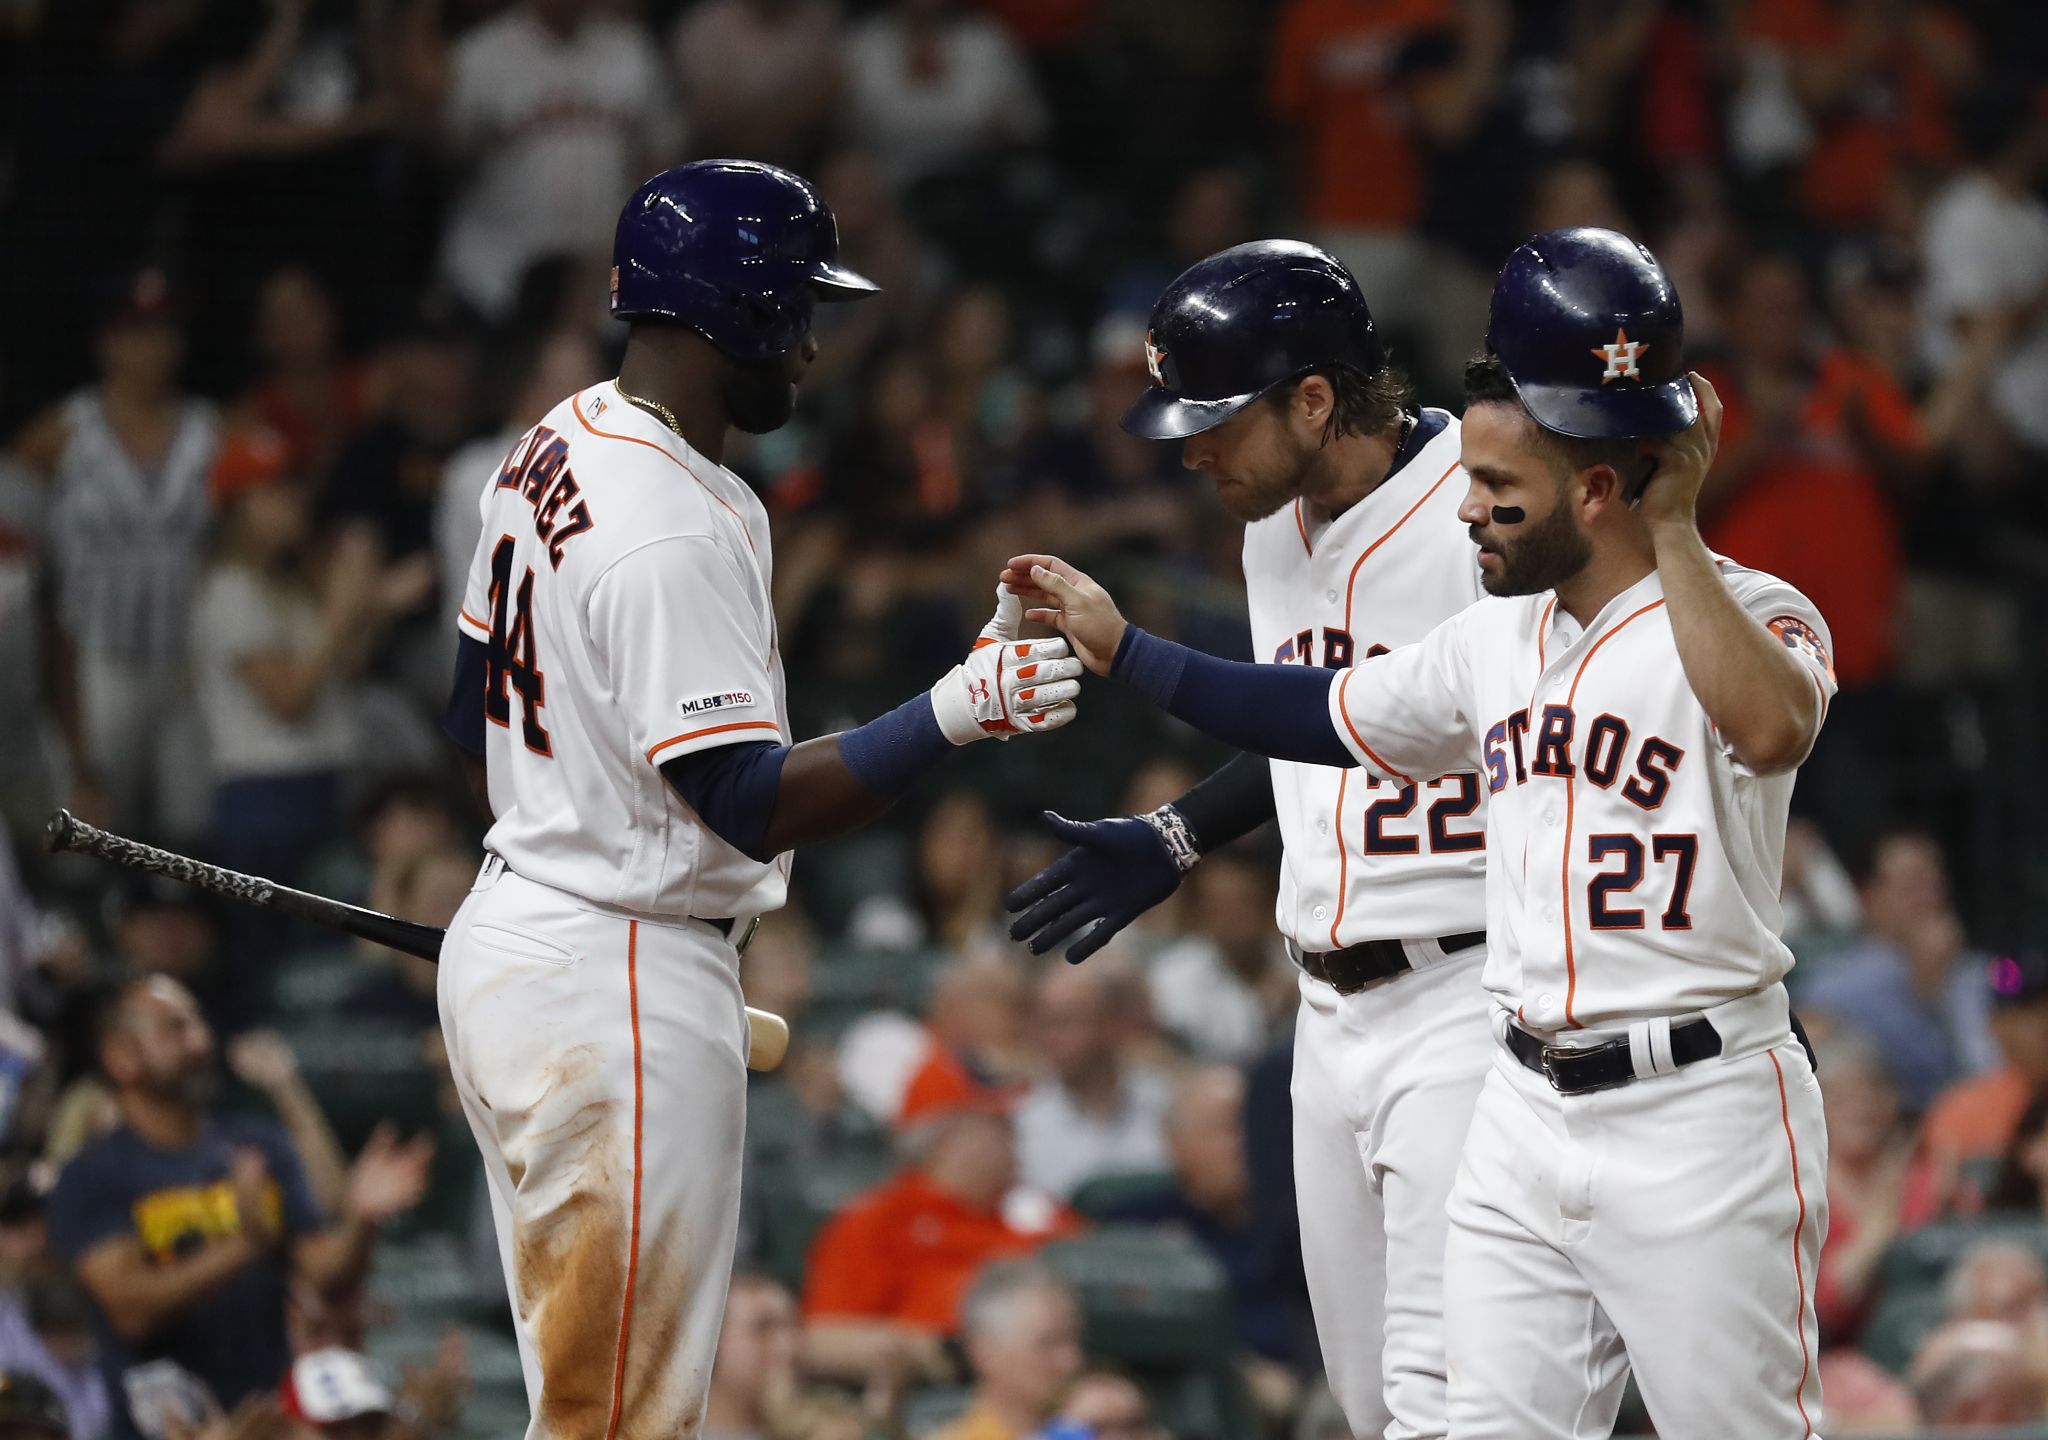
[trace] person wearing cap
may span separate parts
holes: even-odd
[[[1812,1434],[1820,1412],[1813,1288],[1826,1217],[1825,1142],[1817,1080],[1790,1018],[1778,891],[1791,788],[1835,690],[1825,620],[1791,585],[1712,556],[1700,538],[1695,501],[1714,460],[1722,414],[1711,384],[1684,369],[1682,306],[1650,252],[1618,232],[1580,229],[1539,234],[1509,257],[1494,290],[1486,351],[1468,366],[1460,452],[1467,487],[1461,508],[1489,595],[1410,646],[1336,670],[1223,662],[1129,626],[1103,587],[1053,555],[1014,556],[1001,581],[1037,599],[1027,617],[1056,624],[1085,662],[1217,739],[1284,760],[1348,768],[1403,786],[1478,765],[1488,794],[1485,985],[1497,1050],[1480,1090],[1451,1197],[1443,1274],[1448,1433],[1462,1440],[1563,1440],[1610,1431],[1631,1369],[1664,1440]]]
[[[334,1347],[310,1351],[295,1358],[279,1390],[279,1407],[288,1425],[285,1440],[391,1440],[399,1433],[397,1418],[399,1403],[390,1386],[366,1357],[352,1350]]]
[[[150,268],[124,278],[106,297],[98,337],[99,382],[71,394],[25,429],[15,443],[15,460],[51,483],[50,532],[56,593],[53,705],[69,749],[73,809],[127,831],[154,827],[194,833],[203,825],[205,798],[186,659],[188,622],[211,511],[207,482],[219,441],[219,420],[211,403],[179,392],[177,380],[185,349],[182,305],[163,270]]]

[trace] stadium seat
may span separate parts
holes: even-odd
[[[1219,1264],[1193,1240],[1174,1232],[1144,1227],[1114,1225],[1047,1246],[1042,1257],[1074,1286],[1086,1312],[1089,1352],[1129,1364],[1194,1364],[1228,1354],[1232,1343],[1227,1279]]]
[[[1942,1323],[1945,1313],[1944,1298],[1938,1286],[1896,1292],[1888,1291],[1863,1329],[1859,1347],[1871,1360],[1896,1374],[1904,1374],[1921,1342]]]
[[[1082,1183],[1068,1200],[1072,1208],[1092,1220],[1103,1220],[1134,1201],[1151,1199],[1172,1192],[1176,1182],[1172,1173],[1147,1171],[1097,1176]]]
[[[1883,1293],[1888,1296],[1938,1288],[1956,1261],[1969,1250],[1988,1243],[2012,1243],[2030,1250],[2048,1264],[2048,1222],[2024,1216],[1985,1215],[1958,1221],[1948,1221],[1924,1226],[1906,1233],[1891,1244],[1880,1263],[1879,1280]]]

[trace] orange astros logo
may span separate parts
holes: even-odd
[[[1145,343],[1145,348],[1147,367],[1155,383],[1163,386],[1165,382],[1162,371],[1162,365],[1167,353],[1154,344],[1152,332],[1148,330]]]
[[[1779,616],[1767,622],[1767,628],[1788,648],[1818,664],[1832,682],[1835,677],[1833,665],[1819,634],[1806,622],[1794,616]]]
[[[1609,344],[1591,348],[1591,353],[1605,361],[1606,367],[1602,376],[1603,385],[1617,378],[1642,379],[1638,361],[1651,347],[1649,342],[1629,341],[1624,329],[1618,329],[1615,341]]]

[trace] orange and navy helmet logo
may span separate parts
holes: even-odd
[[[1615,340],[1609,344],[1591,348],[1590,353],[1604,360],[1606,367],[1601,377],[1603,385],[1620,378],[1641,380],[1642,376],[1639,364],[1640,359],[1651,347],[1650,342],[1629,341],[1624,329],[1618,329]]]
[[[1147,367],[1155,383],[1162,386],[1166,383],[1161,368],[1168,352],[1155,345],[1152,332],[1148,330],[1145,343]]]

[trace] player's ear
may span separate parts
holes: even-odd
[[[1578,493],[1581,519],[1591,522],[1612,510],[1627,508],[1623,493],[1625,480],[1613,465],[1602,462],[1581,469],[1574,474],[1572,488]]]
[[[1298,381],[1291,398],[1290,409],[1291,417],[1302,430],[1320,436],[1325,432],[1335,411],[1336,399],[1333,386],[1325,375],[1311,374]]]

